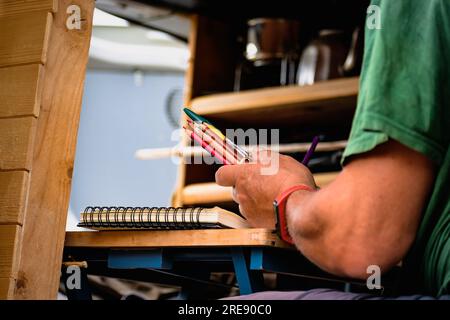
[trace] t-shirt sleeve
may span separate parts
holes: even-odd
[[[365,53],[357,107],[348,144],[342,159],[343,166],[351,156],[367,152],[391,138],[425,155],[438,165],[442,163],[450,138],[450,86],[448,77],[450,65],[449,57],[450,27],[449,19],[450,1],[442,0],[373,0],[372,5],[378,6],[381,19],[380,29],[369,28],[377,24],[366,25]]]

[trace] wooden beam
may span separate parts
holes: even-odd
[[[22,225],[23,221],[26,197],[28,189],[28,172],[24,171],[8,171],[4,172],[0,172],[0,224],[15,224]]]
[[[33,144],[36,125],[36,119],[33,117],[26,117],[22,118],[8,118],[0,119],[0,170],[30,170],[31,166]]]
[[[70,247],[111,248],[128,248],[163,247],[205,247],[228,246],[269,246],[286,247],[286,244],[281,241],[272,230],[255,228],[253,229],[232,229],[198,230],[138,231],[106,231],[98,232],[94,231],[76,232],[67,232],[65,246]]]
[[[57,8],[58,0],[0,0],[0,16],[6,16],[18,14],[25,12],[36,11],[41,11],[56,12]]]
[[[15,279],[11,278],[0,278],[0,300],[8,299],[9,298],[13,296],[13,292],[15,285]]]
[[[42,91],[40,85],[43,79],[43,67],[39,64],[33,64],[29,65],[15,66],[12,67],[0,68],[0,118],[4,117],[8,117],[29,115],[37,117],[39,114],[40,100]]]
[[[20,248],[20,226],[12,225],[0,225],[0,278],[15,278],[17,274],[19,260],[18,259],[18,251]]]
[[[59,0],[59,10],[54,16],[45,69],[45,79],[43,87],[41,108],[38,121],[27,206],[22,235],[22,249],[20,255],[19,275],[15,292],[15,299],[55,299],[59,285],[62,255],[65,233],[65,227],[68,209],[74,158],[82,95],[90,41],[94,4],[94,0]],[[70,5],[78,5],[81,10],[81,29],[68,30],[66,26],[67,15],[66,8]]]
[[[49,33],[52,21],[52,14],[46,11],[35,11],[33,12],[28,12],[7,16],[0,16],[0,67],[22,64],[33,63],[45,63],[48,43]]]

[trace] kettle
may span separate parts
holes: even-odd
[[[345,31],[333,29],[320,30],[318,38],[315,39],[306,47],[301,56],[297,74],[297,84],[302,86],[314,84],[316,82],[347,76],[351,76],[359,74],[361,68],[363,52],[363,45],[362,41],[363,33],[360,26],[353,31],[350,47],[348,50],[346,45],[347,41]]]

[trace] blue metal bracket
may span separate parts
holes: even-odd
[[[250,253],[257,248],[253,248],[231,247],[232,248],[200,249],[175,249],[177,248],[163,249],[127,250],[119,249],[110,250],[108,254],[107,264],[110,269],[155,269],[175,271],[174,266],[176,262],[188,261],[205,262],[232,262],[241,294],[249,294],[258,291],[263,290],[263,279],[261,269],[255,268],[250,271]],[[198,274],[193,270],[185,270],[188,276],[203,278],[210,273],[205,270]],[[258,251],[251,256],[260,254],[262,260],[263,252]]]
[[[243,248],[235,247],[230,248],[234,267],[236,276],[239,286],[240,294],[250,294],[257,291],[261,291],[264,287],[262,273],[258,272],[254,272],[250,271],[249,266],[246,255]]]
[[[298,252],[294,250],[285,249],[261,248],[252,248],[250,258],[250,269],[255,270],[266,271],[278,273],[293,274],[301,275],[302,274],[318,274],[319,269],[306,260],[307,259]]]
[[[111,250],[108,255],[108,267],[114,269],[135,269],[139,268],[154,269],[172,269],[173,265],[173,262],[169,255],[164,254],[164,249],[149,249],[145,250]]]

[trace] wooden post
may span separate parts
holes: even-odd
[[[59,285],[62,254],[79,117],[92,25],[94,0],[0,0],[0,298],[29,299],[55,299]]]

